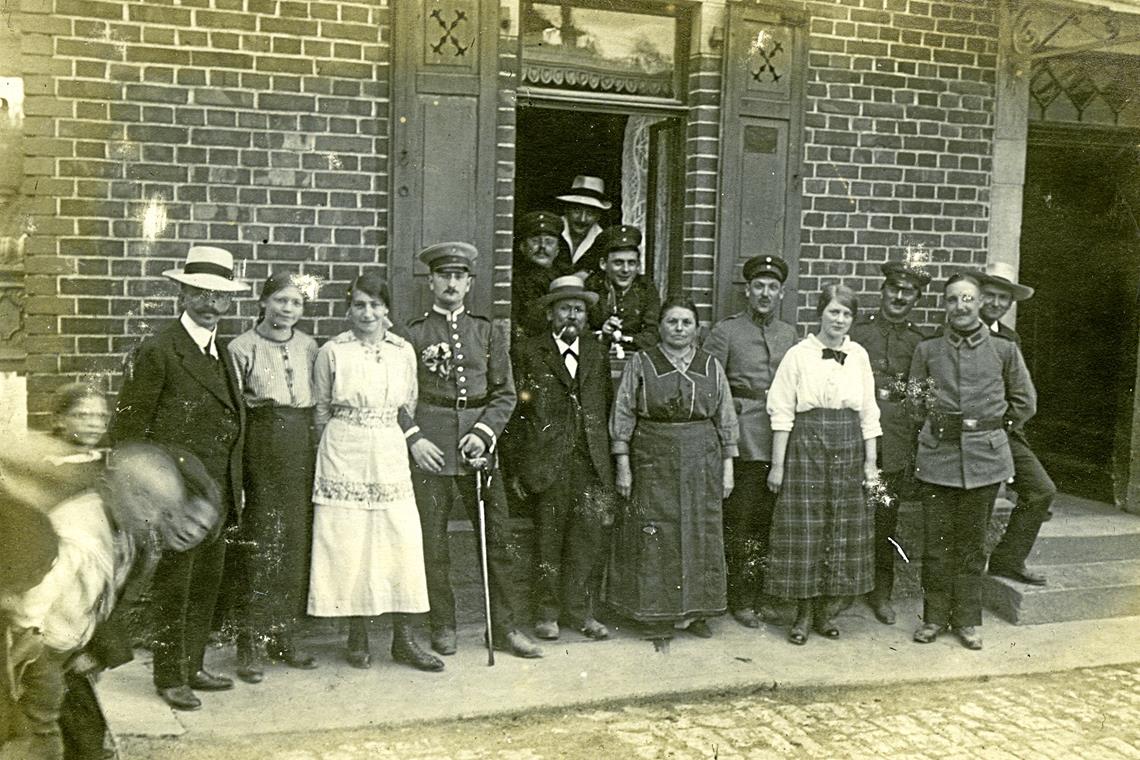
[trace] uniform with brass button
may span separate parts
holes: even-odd
[[[724,505],[724,532],[727,566],[727,592],[729,611],[745,627],[758,628],[762,617],[774,617],[771,602],[763,596],[763,569],[766,563],[772,512],[776,497],[766,486],[771,458],[772,430],[766,406],[767,394],[780,363],[797,339],[795,327],[777,317],[788,270],[787,264],[780,257],[764,255],[747,260],[742,270],[749,307],[714,324],[703,348],[722,362],[730,386],[740,428],[739,455],[734,465],[736,486]]]
[[[943,291],[948,323],[940,333],[921,342],[914,353],[909,376],[919,381],[934,379],[935,406],[919,433],[914,474],[922,489],[925,544],[922,571],[924,596],[923,625],[913,636],[920,643],[928,643],[949,627],[969,649],[981,649],[981,576],[986,563],[985,546],[986,530],[1000,484],[1015,474],[1007,429],[1021,427],[1036,411],[1036,393],[1020,351],[1014,342],[992,337],[979,318],[980,285],[975,277],[961,274],[951,277]]]
[[[523,657],[541,657],[541,650],[515,626],[514,594],[509,582],[512,564],[506,495],[495,459],[498,440],[515,407],[516,395],[505,337],[496,335],[490,320],[467,312],[464,303],[477,250],[467,243],[453,242],[428,246],[418,256],[432,270],[428,281],[433,293],[433,309],[410,321],[403,333],[417,352],[418,401],[414,423],[405,432],[415,465],[412,476],[421,519],[428,584],[433,649],[442,654],[452,654],[456,648],[454,593],[451,588],[447,528],[453,493],[457,490],[472,522],[477,523],[475,471],[466,462],[487,457],[490,462],[485,489],[487,552],[494,644]]]
[[[858,316],[850,332],[852,339],[866,349],[871,360],[883,433],[878,450],[882,479],[890,499],[889,503],[877,505],[875,516],[875,588],[866,600],[878,620],[886,625],[895,623],[895,613],[890,603],[893,589],[897,539],[895,535],[901,494],[906,491],[905,485],[912,472],[917,429],[908,411],[903,408],[897,386],[906,383],[915,349],[928,333],[907,318],[931,277],[921,266],[905,261],[891,261],[881,265],[884,280],[881,290],[880,308],[876,312]]]

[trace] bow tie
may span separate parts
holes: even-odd
[[[828,348],[824,348],[822,351],[822,359],[826,360],[829,359],[833,359],[841,365],[843,365],[847,355],[845,352]]]

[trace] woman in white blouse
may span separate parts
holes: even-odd
[[[863,483],[877,478],[876,460],[877,438],[881,432],[872,371],[866,350],[846,336],[857,313],[857,299],[852,289],[837,283],[824,286],[818,300],[819,329],[788,351],[778,369],[768,395],[767,406],[773,430],[773,457],[767,486],[778,494],[772,525],[765,591],[774,596],[798,601],[798,610],[787,638],[796,645],[807,642],[809,622],[819,634],[834,639],[840,634],[833,619],[841,597],[865,594],[873,587],[874,515],[864,496]]]

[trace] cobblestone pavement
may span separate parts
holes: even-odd
[[[623,758],[663,760],[754,758],[897,758],[943,760],[983,758],[1085,758],[1100,760],[1140,757],[1140,668],[1139,664],[986,680],[784,691],[769,688],[749,695],[717,695],[646,704],[537,713],[507,718],[439,723],[403,728],[264,735],[245,741],[213,741],[201,736],[179,740],[121,739],[123,758],[198,760],[265,758],[276,760],[478,760],[489,758],[520,760]]]

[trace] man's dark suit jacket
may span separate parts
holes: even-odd
[[[613,486],[613,473],[608,428],[608,421],[614,395],[608,352],[589,332],[580,336],[577,376],[572,380],[552,335],[547,332],[525,340],[519,347],[517,357],[518,418],[522,435],[521,478],[524,486],[532,493],[541,493],[566,474],[567,456],[575,444],[580,428],[584,431],[591,461],[602,485]]]
[[[115,443],[137,440],[176,445],[197,456],[221,489],[224,505],[235,510],[231,519],[237,521],[242,505],[242,448],[245,412],[230,355],[223,341],[217,340],[218,360],[205,356],[179,321],[175,320],[139,346],[128,362],[115,413],[110,426],[110,436]],[[216,361],[221,361],[225,369],[224,378],[217,370]]]

